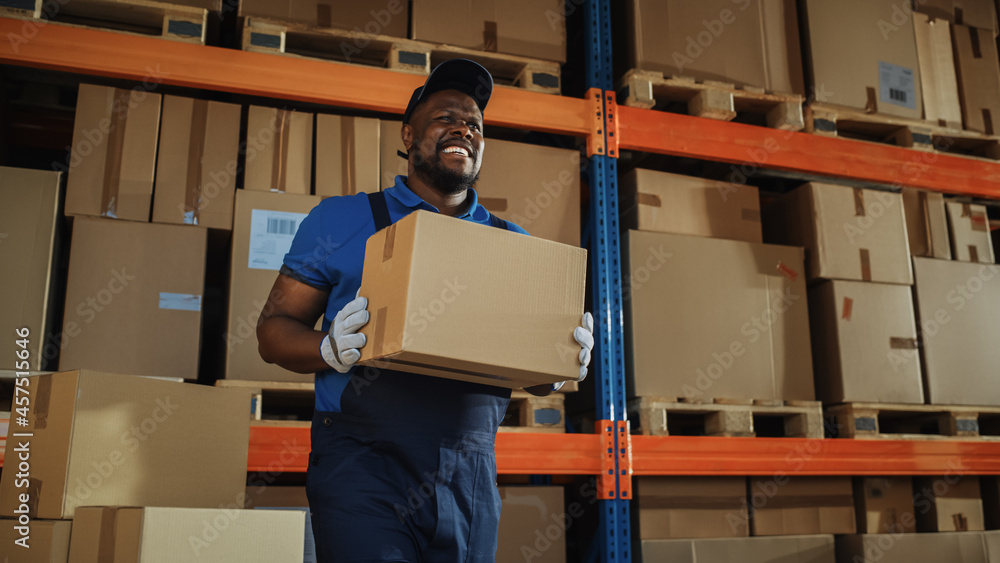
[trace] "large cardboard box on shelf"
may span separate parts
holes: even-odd
[[[70,519],[78,507],[92,505],[146,505],[200,507],[228,506],[244,494],[249,435],[246,412],[250,397],[246,390],[226,389],[139,377],[80,370],[29,377],[29,396],[33,398],[26,427],[12,427],[8,439],[15,432],[33,433],[29,439],[31,479],[27,483],[12,471],[4,471],[0,483],[0,516],[16,516],[22,503],[18,495],[29,494],[28,513],[31,518]]]
[[[629,231],[623,247],[625,269],[624,294],[626,321],[626,382],[630,396],[666,397],[801,400],[814,400],[808,314],[802,249],[675,234]]]
[[[913,10],[919,13],[926,14],[934,18],[953,23],[986,29],[995,34],[997,27],[997,15],[993,0],[918,0],[913,3]]]
[[[974,264],[914,257],[913,261],[916,280],[914,294],[922,337],[921,350],[927,402],[933,404],[1000,405],[1000,387],[996,383],[996,366],[1000,364],[1000,348],[996,344],[996,335],[1000,329],[1000,318],[996,313],[1000,308],[1000,266],[989,264]]]
[[[909,246],[911,255],[947,259],[951,259],[951,250],[947,219],[943,194],[940,193],[904,188],[902,194]]]
[[[306,24],[311,26],[364,32],[367,36],[382,35],[405,38],[408,32],[409,2],[405,0],[285,0],[277,2],[273,0],[240,0],[239,17],[257,17],[274,19],[285,22]]]
[[[244,188],[250,190],[281,192],[304,195],[312,194],[313,123],[315,114],[268,107],[250,106],[248,116],[246,161],[244,179]]]
[[[809,301],[817,400],[835,403],[858,401],[897,403],[923,403],[924,397],[917,347],[917,333],[910,287],[906,286],[837,280],[823,283],[810,289]]]
[[[622,176],[620,181],[622,228],[729,239],[758,243],[762,242],[760,204],[756,187],[643,169],[635,169]]]
[[[870,113],[878,113],[913,119],[923,119],[921,80],[914,27],[906,17],[897,0],[843,0],[835,3],[824,0],[806,0],[799,5],[805,10],[803,31],[808,85],[823,95],[824,102]]]
[[[986,548],[989,563],[1000,563],[1000,531],[987,531],[982,534]]]
[[[849,534],[856,532],[852,484],[850,477],[826,477],[794,476],[790,478],[777,478],[773,477],[751,477],[749,492],[753,508],[751,519],[751,535],[759,536],[834,534]]]
[[[580,156],[579,151],[498,140],[489,140],[484,151],[480,177],[475,187],[481,204],[498,217],[515,223],[527,230],[532,236],[580,247],[581,233],[581,191]]]
[[[267,484],[262,480],[258,480],[247,487],[247,497],[244,508],[253,509],[299,510],[305,512],[305,525],[303,543],[304,554],[303,563],[317,563],[315,540],[313,533],[308,501],[304,486],[290,486]]]
[[[854,479],[854,493],[858,532],[869,534],[889,534],[912,533],[916,531],[916,516],[913,492],[913,484],[910,476],[893,476],[891,477],[859,477]]]
[[[814,535],[812,536],[787,536],[736,538],[648,540],[641,540],[641,560],[647,563],[692,563],[738,561],[742,563],[835,563],[835,544],[833,535]]]
[[[245,510],[233,508],[231,500],[221,508],[134,507],[92,506],[79,508],[73,522],[74,530],[70,546],[69,563],[86,563],[105,560],[104,555],[112,552],[116,561],[120,556],[139,563],[165,563],[178,560],[211,563],[302,563],[305,513],[295,510]]]
[[[621,51],[628,55],[622,67],[662,72],[667,76],[686,76],[702,81],[719,81],[742,86],[751,86],[783,93],[805,94],[795,1],[786,0],[749,0],[737,3],[727,0],[688,2],[681,0],[656,1],[648,0],[630,0],[623,3],[622,34],[628,41]]]
[[[74,220],[61,343],[60,369],[93,369],[117,373],[196,379],[198,374],[207,238],[207,229],[199,227],[115,221],[99,218],[79,217]]]
[[[369,343],[361,349],[360,364],[394,367],[403,371],[513,388],[575,380],[580,376],[577,356],[566,352],[577,348],[572,334],[583,315],[586,260],[586,250],[452,218],[428,211],[417,211],[367,239],[361,293],[368,298],[371,320],[361,330]],[[531,325],[530,332],[516,328]],[[494,266],[499,263],[506,265],[500,271]]]
[[[561,62],[566,61],[566,32],[563,0],[461,0],[457,2],[444,0],[414,0],[412,4],[412,39],[445,44],[483,51],[496,52]]]
[[[82,215],[101,216],[145,222],[149,221],[161,110],[161,95],[138,89],[128,90],[85,84],[80,84],[78,95],[66,193],[65,210],[66,215]]]
[[[914,489],[914,501],[917,512],[916,524],[919,532],[985,531],[983,501],[980,489],[979,477],[975,475],[948,475],[936,477],[913,477]]]
[[[518,486],[500,486],[499,490],[502,501],[502,511],[499,525],[497,561],[513,563],[521,562],[566,563],[566,533],[561,533],[554,539],[548,530],[554,523],[558,526],[562,526],[564,522],[579,518],[584,508],[577,503],[575,511],[572,504],[568,510],[564,503],[563,487],[541,486],[522,487]]]
[[[380,144],[380,125],[378,119],[324,114],[318,114],[316,120],[316,164],[315,195],[326,197],[349,195],[361,192],[373,193],[380,190],[379,174]]]
[[[11,369],[20,365],[25,370],[40,370],[45,362],[45,347],[49,331],[54,332],[51,304],[54,279],[52,273],[57,241],[58,209],[61,173],[57,172],[0,167],[0,222],[4,232],[0,248],[0,287],[5,288],[0,298],[0,333],[6,334],[11,340],[0,347],[0,364]],[[15,355],[20,349],[27,350],[28,358],[19,358]],[[26,346],[20,348],[13,342],[18,339],[26,340]],[[16,330],[28,328],[28,334],[18,335]]]
[[[837,563],[912,563],[916,562],[979,563],[993,563],[994,559],[989,558],[986,541],[983,532],[945,532],[924,534],[859,534],[836,536]]]
[[[380,139],[379,162],[380,177],[379,182],[380,189],[384,189],[394,185],[396,175],[408,176],[408,161],[398,155],[397,151],[407,152],[401,138],[402,121],[380,120]],[[489,152],[487,149],[483,156]]]
[[[0,519],[0,545],[4,546],[4,551],[9,554],[16,554],[18,558],[8,560],[20,563],[66,563],[68,557],[72,524],[70,520],[31,520],[27,530],[27,537],[21,535],[20,531],[15,529],[20,525],[16,520]],[[16,544],[15,541],[20,541],[24,544]]]
[[[915,13],[912,18],[917,48],[925,119],[938,125],[955,129],[962,129],[962,110],[960,101],[950,25],[947,21],[933,18],[924,14]]]
[[[951,27],[964,128],[968,130],[983,132],[991,135],[1000,133],[1000,74],[1000,60],[993,30],[955,24]]]
[[[993,264],[995,259],[987,211],[984,205],[951,202],[947,202],[946,209],[954,259],[960,261],[986,263]]]
[[[634,497],[639,515],[639,536],[642,540],[682,538],[698,538],[749,537],[750,525],[747,498],[747,482],[745,477],[642,477],[634,479],[635,493]]]
[[[233,201],[236,184],[240,137],[240,105],[172,96],[165,96],[158,154],[155,189],[153,199],[153,222],[196,225],[227,230],[232,228]]]
[[[810,281],[821,279],[855,280],[910,285],[913,281],[902,198],[899,194],[830,184],[807,183],[785,194],[764,209],[765,242],[806,247],[808,277]]]
[[[236,199],[229,283],[229,299],[227,327],[225,336],[226,358],[225,379],[312,382],[315,375],[290,372],[275,364],[268,364],[260,357],[256,335],[256,324],[267,302],[268,297],[299,224],[322,199],[318,196],[312,196],[237,190]],[[321,326],[322,318],[317,323],[317,330]]]

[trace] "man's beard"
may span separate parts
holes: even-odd
[[[465,191],[474,187],[479,178],[479,170],[473,174],[459,173],[442,164],[438,147],[436,147],[429,158],[425,158],[419,151],[410,150],[410,157],[413,162],[414,170],[419,173],[427,182],[433,188],[443,195],[452,195]],[[422,147],[422,142],[417,140],[412,147]]]

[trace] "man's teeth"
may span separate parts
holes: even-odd
[[[468,152],[464,148],[458,147],[447,147],[441,152],[448,153],[457,153],[467,157],[469,156]]]

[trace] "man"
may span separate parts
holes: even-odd
[[[440,64],[411,98],[403,118],[402,139],[408,153],[408,177],[397,176],[395,185],[380,193],[324,199],[302,222],[269,297],[257,330],[261,358],[299,373],[316,372],[316,411],[312,424],[307,487],[319,560],[325,562],[486,562],[495,559],[500,502],[495,480],[494,437],[511,395],[508,389],[380,369],[353,367],[367,338],[357,331],[368,321],[367,302],[359,293],[366,240],[376,231],[421,208],[481,224],[528,234],[516,225],[497,219],[480,205],[475,190],[484,146],[483,113],[492,92],[492,76],[473,61],[457,59]],[[593,344],[591,315],[587,314],[574,336],[580,344],[581,380],[585,375]],[[325,312],[322,332],[312,330],[318,317]],[[529,388],[535,394],[548,394],[552,386]]]

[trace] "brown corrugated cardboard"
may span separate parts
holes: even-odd
[[[717,0],[694,2],[674,0],[656,2],[649,0],[631,0],[624,3],[624,19],[628,58],[626,65],[630,68],[663,72],[666,76],[686,76],[701,80],[711,80],[763,88],[779,92],[803,94],[804,89],[795,2],[786,0],[772,1],[749,0],[737,3],[730,0]]]
[[[19,563],[66,563],[69,551],[72,522],[65,520],[31,520],[23,535],[14,528],[19,526],[18,521],[0,519],[0,545],[5,553],[15,556],[7,561],[15,561]],[[18,541],[23,543],[14,543]]]
[[[230,230],[232,226],[233,199],[235,190],[240,137],[240,105],[171,96],[166,96],[163,101],[163,116],[160,137],[153,205],[153,222],[200,225],[206,227]]]
[[[28,514],[34,518],[71,518],[77,507],[91,505],[144,505],[206,507],[227,506],[238,500],[241,507],[245,485],[249,437],[246,412],[250,397],[246,390],[226,389],[123,375],[113,375],[88,371],[72,371],[29,378],[29,396],[33,398],[26,427],[12,427],[7,440],[27,441],[30,452],[30,480],[18,478],[17,473],[4,471],[0,485],[0,515],[17,516],[22,493],[29,495]],[[14,438],[14,432],[32,433],[31,438]]]
[[[644,540],[657,539],[715,537],[747,537],[749,533],[749,516],[747,502],[747,482],[745,477],[641,477],[634,480],[636,502],[639,512],[639,537]]]
[[[25,370],[39,370],[43,364],[47,333],[56,328],[49,325],[51,314],[49,307],[56,234],[61,173],[4,167],[0,167],[0,275],[0,287],[4,288],[0,301],[0,333],[9,335],[11,341],[0,346],[0,365],[10,368],[19,366]],[[28,359],[15,357],[19,350],[27,350]],[[25,328],[30,332],[20,339],[16,331]],[[14,339],[26,341],[23,347],[16,345]]]
[[[240,0],[239,5],[239,16],[244,17],[260,17],[327,28],[343,29],[364,32],[365,36],[382,35],[406,38],[408,30],[409,4],[406,0],[285,0],[277,2],[273,0]]]
[[[852,486],[850,477],[821,477],[795,476],[791,478],[783,477],[758,477],[750,479],[750,503],[753,508],[751,519],[751,535],[758,536],[783,535],[842,534],[856,533]]]
[[[809,84],[828,103],[865,111],[918,119],[923,117],[921,82],[914,28],[901,6],[908,4],[893,0],[806,0],[799,6],[805,9],[804,45],[807,53],[807,68],[810,75]]]
[[[935,257],[945,259],[951,259],[951,248],[943,194],[904,188],[902,193],[910,253],[915,256]]]
[[[380,127],[378,119],[322,114],[318,114],[316,124],[316,164],[315,195],[326,197],[354,194],[360,192],[372,193],[380,190],[379,176],[380,144]]]
[[[97,506],[80,508],[74,518],[74,532],[70,546],[69,563],[88,563],[105,560],[109,553],[114,560],[141,563],[166,563],[172,561],[227,563],[267,562],[272,563],[302,563],[305,513],[293,510],[242,510],[227,505],[223,508],[122,507]]]
[[[756,563],[834,563],[835,559],[834,537],[830,535],[816,535],[814,536],[790,536],[739,538],[700,539],[646,540],[641,541],[642,562],[650,563],[718,563],[725,562]]]
[[[985,531],[983,501],[981,496],[978,475],[950,475],[941,477],[914,477],[914,501],[917,517],[916,523],[918,532]]]
[[[80,84],[77,103],[65,205],[66,215],[82,215],[103,216],[145,222],[149,220],[160,118],[161,96],[141,89],[126,90],[86,84]]]
[[[987,559],[989,563],[1000,563],[1000,531],[987,531],[982,534],[988,555]]]
[[[363,328],[368,344],[361,349],[361,364],[393,367],[410,372],[514,388],[578,379],[579,365],[572,333],[583,315],[586,250],[463,221],[428,211],[417,211],[368,239],[360,294],[368,298],[371,321]],[[517,328],[531,325],[530,332]]]
[[[314,375],[293,373],[273,364],[265,363],[260,357],[256,335],[256,325],[298,225],[321,200],[320,196],[310,196],[237,190],[236,199],[229,283],[229,301],[226,339],[226,359],[225,378],[232,379],[312,382]]]
[[[922,339],[921,345],[927,402],[933,404],[1000,405],[1000,387],[996,383],[996,366],[1000,365],[1000,348],[996,344],[996,335],[1000,329],[1000,318],[995,314],[1000,308],[1000,266],[964,263],[921,258],[913,258],[916,277],[915,298]]]
[[[913,7],[914,11],[953,23],[991,30],[997,30],[997,16],[993,0],[913,0]]]
[[[983,500],[984,520],[984,525],[987,530],[1000,530],[1000,476],[994,475],[982,475],[980,478],[980,486]],[[1000,550],[996,553],[1000,557]]]
[[[913,23],[918,54],[924,109],[924,118],[941,126],[962,129],[962,114],[957,81],[950,26],[946,21],[935,19],[923,14],[913,14]]]
[[[250,106],[248,118],[246,168],[244,176],[244,188],[250,190],[281,192],[304,195],[311,195],[314,114],[275,108]]]
[[[649,170],[635,169],[620,178],[622,215],[622,228],[729,239],[760,243],[762,239],[758,190],[755,186],[740,185],[700,178]]]
[[[837,563],[904,563],[927,562],[956,563],[988,563],[984,534],[980,532],[954,532],[950,533],[916,534],[861,534],[838,536],[836,540]]]
[[[508,563],[526,562],[553,563],[566,563],[566,525],[583,516],[584,508],[578,503],[565,507],[562,487],[537,486],[523,487],[501,486],[499,490],[502,501],[502,511],[499,525],[497,561]]]
[[[629,231],[623,250],[625,257],[626,342],[627,384],[633,396],[666,397],[810,400],[814,397],[802,249],[683,235]]]
[[[458,2],[443,0],[413,0],[412,5],[412,38],[420,40],[485,51],[496,52],[562,62],[566,61],[566,32],[563,0],[466,0]]]
[[[889,534],[912,533],[916,531],[916,521],[912,481],[911,477],[901,476],[891,477],[862,477],[853,479],[858,532],[870,534]]]
[[[899,194],[830,184],[807,183],[782,196],[764,209],[764,237],[766,242],[806,247],[808,276],[810,281],[818,279],[839,279],[901,284],[913,284],[902,199]]]
[[[512,221],[526,230],[533,236],[579,247],[581,238],[580,217],[581,200],[580,177],[580,156],[579,151],[489,139],[483,153],[480,177],[475,187],[480,203],[492,213],[505,220]]]
[[[809,289],[809,303],[817,399],[834,403],[857,401],[898,403],[924,403],[920,363],[917,358],[917,335],[910,287],[895,285],[831,280]]]
[[[952,248],[954,259],[959,261],[985,263],[994,264],[994,254],[986,207],[982,205],[953,202],[946,202],[946,208]]]
[[[991,135],[1000,132],[1000,58],[994,36],[989,30],[953,24],[951,29],[955,58],[955,63],[964,125],[967,130],[980,131]]]
[[[94,369],[118,373],[197,379],[198,369],[207,240],[207,229],[200,227],[137,223],[80,217],[74,221],[61,346],[60,369]]]

